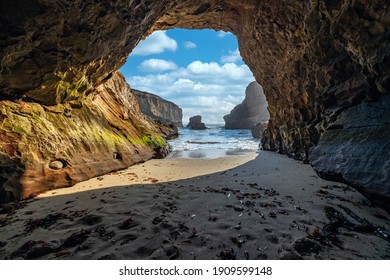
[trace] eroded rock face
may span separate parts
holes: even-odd
[[[197,115],[189,118],[189,122],[187,126],[188,127],[195,130],[202,130],[206,129],[206,127],[204,123],[203,124],[202,119],[200,115]]]
[[[133,164],[147,160],[155,156],[160,158],[170,150],[161,136],[170,132],[170,128],[152,122],[141,114],[135,98],[121,74],[115,73],[111,78],[82,100],[51,106],[45,106],[32,102],[22,102],[0,101],[0,109],[0,166],[1,170],[0,175],[0,203],[15,199],[24,198],[51,189],[62,187],[68,187],[78,182],[116,170],[125,168]]]
[[[167,124],[172,124],[177,127],[182,127],[182,109],[178,106],[172,102],[166,100],[154,94],[149,93],[132,89],[132,90],[135,95],[140,106],[141,112],[155,119]]]
[[[385,96],[374,102],[365,102],[344,111],[340,114],[335,122],[323,133],[319,142],[311,153],[309,158],[312,165],[316,171],[326,179],[345,182],[354,186],[368,197],[375,201],[380,203],[383,207],[389,207],[386,198],[390,197],[390,96]]]
[[[382,142],[375,140],[386,136],[385,131],[381,130],[374,134],[362,132],[364,136],[350,142],[350,130],[339,129],[337,140],[326,136],[333,133],[334,122],[344,126],[345,116],[353,112],[351,108],[370,101],[375,102],[389,94],[390,68],[390,18],[388,1],[331,1],[327,0],[295,1],[251,0],[235,1],[231,0],[179,1],[158,0],[80,1],[33,0],[26,4],[19,0],[1,0],[0,8],[0,95],[2,106],[15,112],[24,111],[23,107],[35,107],[35,102],[56,107],[73,101],[77,102],[93,92],[110,77],[124,62],[130,52],[142,37],[156,30],[178,27],[185,28],[209,28],[233,32],[237,36],[241,55],[266,93],[270,114],[270,121],[262,139],[263,148],[284,153],[298,159],[306,159],[318,143],[334,143],[338,146],[349,145],[348,152],[340,147],[340,153],[347,157],[367,144],[382,146]],[[2,151],[2,161],[8,161],[8,172],[2,168],[3,174],[23,173],[37,155],[26,156],[24,161],[13,161],[14,147],[7,144]],[[45,130],[45,135],[34,134],[32,140],[39,142],[57,137],[60,126],[56,124],[53,132]],[[26,134],[6,131],[6,141],[20,141]],[[87,111],[79,121],[84,123],[95,114]],[[53,113],[43,110],[45,121]],[[324,152],[323,157],[332,161],[332,155]],[[379,195],[383,199],[390,203],[390,197]],[[68,137],[61,143],[73,143]],[[386,166],[390,159],[381,157]],[[368,120],[372,127],[378,120]],[[379,160],[378,155],[374,154],[372,160]],[[370,194],[366,189],[360,188],[366,194]],[[324,146],[320,144],[315,153]],[[324,170],[320,173],[324,175],[329,171]],[[0,179],[9,183],[11,179]]]
[[[269,118],[269,115],[267,107],[267,102],[262,87],[258,83],[254,81],[247,86],[245,93],[245,98],[243,102],[235,107],[229,114],[224,116],[225,126],[226,129],[250,129],[254,126],[261,122],[268,122]]]

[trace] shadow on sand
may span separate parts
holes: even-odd
[[[6,259],[390,259],[389,235],[390,223],[388,213],[371,205],[366,199],[349,187],[319,179],[309,167],[286,158],[282,160],[270,161],[260,156],[254,160],[230,170],[176,181],[151,184],[142,184],[95,189],[67,195],[54,195],[50,197],[32,199],[2,206],[0,218],[0,259]]]

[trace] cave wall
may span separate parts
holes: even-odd
[[[47,105],[53,105],[80,98],[91,91],[110,77],[125,61],[128,55],[157,18],[163,15],[170,5],[160,6],[159,1],[149,1],[147,8],[139,1],[119,1],[67,0],[63,1],[49,0],[30,0],[27,5],[25,1],[19,0],[5,0],[0,2],[0,26],[1,72],[0,78],[1,92],[1,99],[17,100],[21,98]],[[144,18],[147,12],[149,18]]]
[[[233,32],[237,36],[241,55],[266,93],[271,118],[262,140],[263,148],[281,152],[297,159],[310,160],[314,168],[323,175],[354,185],[365,194],[376,193],[375,186],[370,186],[370,192],[347,173],[354,172],[354,166],[347,168],[330,167],[334,162],[334,155],[325,148],[333,144],[339,148],[344,158],[358,156],[367,167],[366,172],[380,169],[380,174],[389,174],[385,168],[390,160],[385,149],[384,164],[378,165],[374,154],[355,153],[361,142],[369,141],[375,145],[381,145],[376,139],[386,135],[388,127],[378,123],[376,118],[372,118],[363,137],[345,145],[354,126],[344,125],[345,116],[354,111],[353,107],[376,107],[389,93],[390,18],[388,1],[351,1],[315,0],[311,1],[231,0],[179,1],[157,0],[81,1],[31,0],[27,6],[22,0],[3,0],[0,4],[0,99],[12,102],[34,102],[44,105],[56,106],[79,100],[91,94],[100,85],[110,79],[111,75],[123,64],[130,52],[141,39],[155,30],[169,29],[176,27],[196,29],[209,28]],[[390,198],[388,182],[380,185],[380,196],[389,202]],[[320,169],[318,159],[309,156],[317,144],[316,154],[321,154],[322,162]],[[336,126],[339,137],[336,142],[327,136]],[[371,128],[377,132],[370,133]],[[327,168],[323,163],[328,162]]]
[[[143,162],[154,157],[162,157],[168,153],[169,147],[162,137],[170,133],[172,128],[153,121],[141,113],[136,99],[121,73],[114,73],[110,79],[95,89],[89,96],[79,100],[50,106],[37,103],[24,101],[14,102],[7,100],[0,101],[0,203],[28,197],[50,189],[71,186],[78,182],[116,170],[122,169],[137,163]]]

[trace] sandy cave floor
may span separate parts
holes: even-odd
[[[73,187],[46,192],[32,199],[3,206],[0,210],[0,259],[315,259],[390,259],[390,215],[385,211],[374,206],[358,192],[345,185],[320,179],[309,166],[275,153],[262,151],[244,156],[227,157],[215,159],[174,159],[153,160],[116,172],[80,183]]]

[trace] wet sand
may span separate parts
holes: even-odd
[[[387,212],[370,204],[368,200],[348,186],[320,179],[309,166],[275,153],[262,152],[240,156],[211,159],[183,159],[175,158],[151,161],[117,172],[80,183],[73,187],[46,192],[33,199],[3,206],[0,210],[0,259],[315,259],[390,259],[390,218]]]

